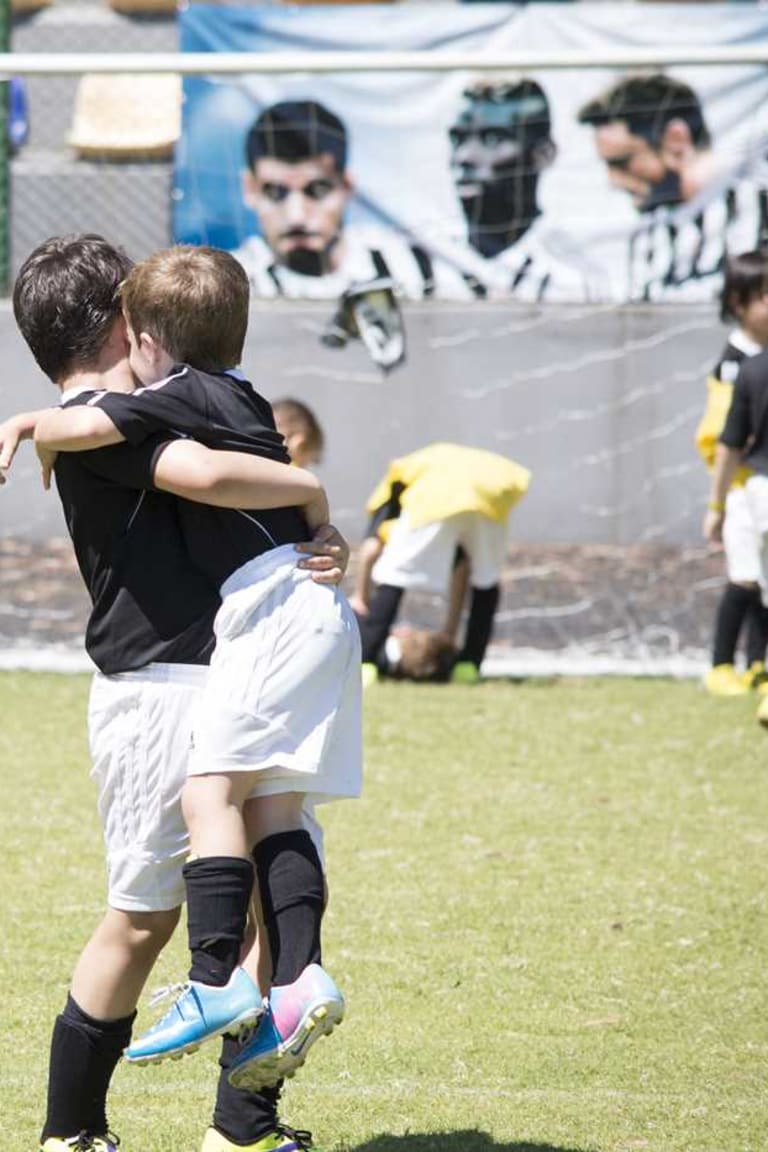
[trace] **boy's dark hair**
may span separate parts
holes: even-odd
[[[624,121],[632,134],[642,137],[654,148],[658,148],[667,124],[674,119],[681,119],[688,125],[694,145],[698,150],[710,145],[710,135],[705,122],[699,98],[690,86],[661,73],[642,76],[631,76],[621,80],[581,108],[578,114],[578,122],[598,127],[616,121]]]
[[[739,319],[734,310],[734,304],[743,307],[756,297],[768,291],[768,247],[728,257],[725,263],[723,285],[720,297],[720,317],[723,322]]]
[[[177,363],[185,363],[203,371],[215,372],[234,367],[240,363],[247,329],[250,291],[247,274],[234,256],[220,249],[203,246],[182,245],[159,251],[135,266],[122,284],[120,295],[127,321],[136,336],[144,331],[154,338]]]
[[[246,139],[246,159],[249,169],[253,170],[257,161],[264,156],[292,163],[297,163],[327,153],[332,156],[339,174],[345,170],[347,161],[347,136],[344,124],[333,112],[315,101],[286,101],[266,107],[252,124]]]
[[[272,402],[272,408],[276,421],[281,418],[284,426],[289,428],[290,432],[299,432],[303,435],[307,449],[319,459],[323,451],[325,440],[323,430],[313,411],[305,404],[299,400],[289,397],[285,397]]]
[[[118,288],[130,271],[132,263],[126,254],[96,234],[80,234],[50,238],[34,250],[23,263],[15,282],[13,292],[13,309],[17,325],[41,370],[55,383],[61,382],[71,370],[79,366],[86,367],[97,359],[120,312]]]

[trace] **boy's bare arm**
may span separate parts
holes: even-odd
[[[725,500],[737,470],[743,459],[742,450],[718,443],[716,451],[709,498],[703,524],[703,534],[710,543],[718,543],[722,541],[722,533],[725,511]]]
[[[371,591],[371,576],[374,565],[383,551],[384,545],[378,536],[369,536],[364,539],[360,548],[354,591],[350,597],[350,602],[356,612],[360,615],[367,615]]]
[[[445,636],[456,646],[463,607],[469,585],[470,573],[470,562],[468,556],[464,555],[455,564],[452,572],[449,588],[446,616],[442,631]]]
[[[37,423],[42,415],[50,409],[42,409],[18,414],[0,423],[0,485],[5,484],[5,475],[12,463],[19,445],[22,441],[33,437]]]
[[[324,491],[316,475],[295,466],[242,452],[212,450],[192,440],[174,440],[165,445],[155,464],[154,481],[159,489],[189,500],[218,507],[255,509],[260,510],[283,507],[300,506],[305,508],[311,529],[328,522],[328,509]]]
[[[57,454],[61,451],[70,452],[91,450],[110,446],[124,442],[124,437],[118,430],[108,415],[101,409],[88,405],[78,405],[67,408],[50,409],[41,415],[34,432],[35,445],[42,473],[43,486],[48,491]]]
[[[35,443],[49,452],[76,451],[85,451],[109,446],[124,442],[124,436],[120,433],[111,419],[101,408],[91,405],[77,405],[71,407],[49,409],[40,416],[35,431]]]
[[[211,450],[191,440],[168,442],[155,465],[154,479],[157,487],[184,498],[218,506],[258,509],[283,506],[304,506],[313,536],[312,541],[296,544],[297,549],[305,554],[298,566],[310,570],[315,581],[322,584],[337,585],[343,580],[349,561],[349,547],[345,539],[328,521],[328,505],[324,490],[313,474],[300,468],[244,453]]]

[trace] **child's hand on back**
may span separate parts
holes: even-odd
[[[342,581],[349,562],[350,551],[349,546],[344,538],[332,524],[324,524],[315,533],[312,541],[296,544],[296,549],[307,557],[299,561],[298,566],[310,570],[315,581],[322,584],[338,585]]]

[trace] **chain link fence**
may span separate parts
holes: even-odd
[[[24,78],[29,128],[27,142],[11,157],[9,179],[9,225],[8,232],[11,280],[30,250],[53,234],[87,230],[99,232],[122,245],[135,260],[171,242],[172,160],[148,155],[121,162],[81,157],[72,142],[77,97],[82,78],[77,76],[35,75]],[[56,53],[71,52],[175,52],[179,46],[176,16],[122,15],[93,0],[58,2],[31,14],[17,14],[12,21],[11,46],[14,52]],[[125,111],[127,116],[142,117],[139,99]]]

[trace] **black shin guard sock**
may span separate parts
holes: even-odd
[[[85,1131],[95,1135],[103,1135],[107,1132],[106,1099],[111,1078],[124,1048],[129,1044],[135,1014],[115,1021],[100,1021],[85,1014],[70,995],[64,1010],[55,1022],[51,1042],[46,1120],[41,1136],[41,1143],[52,1136],[71,1137]]]
[[[768,645],[768,609],[763,605],[760,590],[754,589],[754,599],[748,608],[746,625],[747,629],[746,647],[747,665],[751,666],[758,662],[765,664]]]
[[[725,588],[721,597],[716,616],[713,652],[713,666],[724,664],[734,664],[739,635],[751,606],[758,594],[757,590],[730,583]]]
[[[278,1119],[277,1112],[282,1082],[271,1088],[265,1088],[258,1092],[238,1090],[229,1085],[227,1074],[233,1059],[240,1049],[240,1044],[236,1039],[224,1036],[219,1062],[220,1072],[213,1121],[214,1127],[231,1142],[244,1145],[253,1143],[275,1129]]]
[[[368,614],[357,618],[361,636],[363,663],[378,663],[381,654],[393,623],[394,623],[403,594],[403,589],[389,585],[379,585],[371,600]]]
[[[186,864],[183,869],[187,898],[189,947],[191,956],[190,979],[210,985],[223,986],[228,982],[238,963],[246,927],[248,911],[253,888],[253,866],[252,861],[236,857],[205,857]]]
[[[272,835],[257,844],[253,853],[256,869],[264,921],[271,951],[273,970],[273,983],[280,985],[292,983],[309,963],[321,963],[321,924],[324,907],[324,878],[320,857],[308,831],[298,830]]]
[[[458,662],[472,662],[478,669],[482,663],[491,635],[500,593],[499,584],[487,588],[473,588],[464,646],[458,658]]]

